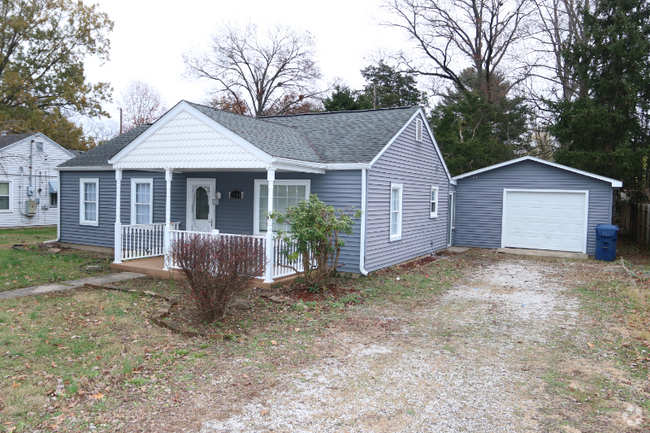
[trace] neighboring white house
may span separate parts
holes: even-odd
[[[57,172],[53,169],[58,165],[76,156],[73,152],[65,149],[41,133],[0,135],[0,228],[54,225],[58,223],[58,191]]]

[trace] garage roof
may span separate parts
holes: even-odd
[[[563,165],[530,156],[526,156],[490,166],[456,176],[452,178],[454,181],[465,178],[474,176],[481,173],[524,161],[528,161],[528,160],[544,164],[561,169],[610,183],[612,187],[617,188],[622,187],[622,182],[617,180],[598,175],[588,172]]]

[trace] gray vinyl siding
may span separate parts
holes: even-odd
[[[447,221],[449,180],[431,138],[425,129],[422,143],[415,141],[415,118],[369,170],[368,175],[365,267],[367,271],[373,271],[442,249],[447,247]],[[401,240],[390,242],[390,207],[391,183],[403,183],[403,198],[402,235]],[[437,218],[430,218],[430,194],[432,185],[439,187],[438,214]]]
[[[60,242],[106,247],[112,248],[114,244],[114,235],[116,184],[114,171],[78,172],[60,171],[60,177],[61,181],[59,199],[61,208]],[[122,178],[121,189],[121,207],[120,211],[122,224],[126,225],[130,224],[131,210],[131,178],[153,178],[153,222],[165,222],[165,192],[166,184],[163,172],[147,172],[125,171]],[[79,202],[79,182],[80,178],[99,178],[99,226],[80,225],[79,220],[80,207]]]
[[[560,190],[589,190],[587,254],[595,254],[595,225],[600,224],[610,224],[612,220],[612,210],[613,190],[610,183],[554,167],[532,161],[523,161],[514,164],[481,173],[471,178],[458,179],[457,184],[456,227],[453,245],[459,246],[489,248],[501,248],[503,197],[503,189]]]
[[[107,247],[114,247],[115,202],[116,186],[114,171],[86,172],[71,172],[61,171],[61,242]],[[172,222],[180,222],[180,229],[186,229],[186,187],[188,178],[216,179],[216,189],[221,192],[222,197],[216,209],[216,228],[224,233],[239,234],[252,234],[254,230],[254,179],[266,179],[266,172],[193,172],[191,173],[174,173],[172,181],[172,196],[171,218]],[[276,172],[276,179],[309,179],[311,183],[311,192],[327,203],[332,205],[337,209],[351,206],[357,209],[361,209],[361,173],[358,169],[349,171],[331,171],[326,174],[313,174]],[[153,223],[165,223],[166,185],[164,172],[151,172],[123,171],[121,202],[121,221],[124,226],[130,224],[131,198],[131,178],[154,178]],[[99,226],[87,226],[79,224],[79,178],[99,178]],[[340,263],[347,264],[339,270],[346,272],[359,272],[360,222],[355,220],[353,235],[343,237],[346,243],[342,250]],[[233,190],[243,190],[244,200],[228,199],[228,193]]]

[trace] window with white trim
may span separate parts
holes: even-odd
[[[308,199],[310,192],[310,180],[275,180],[273,191],[273,211],[283,213],[285,213],[288,208],[297,206],[299,202]],[[255,180],[255,205],[254,234],[266,233],[268,205],[268,181],[264,180]],[[290,231],[290,225],[274,223],[273,227],[274,231],[281,230],[286,232]]]
[[[419,142],[423,142],[423,124],[422,120],[418,118],[417,120],[416,118],[416,127],[415,140]]]
[[[80,200],[80,224],[85,225],[98,225],[99,199],[99,179],[95,178],[91,179],[87,178],[80,178],[80,190],[79,194]]]
[[[131,224],[151,224],[153,221],[153,179],[133,178],[131,180]]]
[[[430,201],[430,218],[437,218],[438,214],[438,204],[439,192],[439,188],[435,186],[431,186]]]
[[[402,233],[402,213],[403,191],[403,184],[399,184],[391,183],[390,208],[390,240],[392,241],[401,239]]]
[[[0,212],[7,212],[12,211],[11,190],[11,181],[2,181],[0,184]]]

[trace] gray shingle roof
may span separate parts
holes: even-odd
[[[388,109],[313,113],[299,115],[268,117],[259,118],[265,121],[295,128],[311,143],[323,158],[323,162],[332,163],[369,163],[400,130],[414,114],[418,111],[419,107],[401,107]]]
[[[235,114],[188,102],[191,106],[271,156],[310,162],[327,163],[369,163],[402,128],[420,107],[403,107],[387,109],[316,113],[296,115],[254,118]],[[141,125],[60,165],[59,167],[109,166],[108,161],[145,131],[151,125]]]
[[[59,165],[59,167],[84,167],[109,166],[108,161],[120,151],[150,127],[151,125],[145,124],[137,127],[85,152],[82,154]]]
[[[321,157],[301,134],[298,129],[285,127],[275,123],[263,122],[256,118],[235,114],[192,103],[188,103],[204,114],[265,152],[273,156],[311,162],[323,162]]]
[[[22,134],[15,134],[0,136],[0,149],[1,149],[22,140],[28,137],[35,135],[37,133],[24,133]]]

